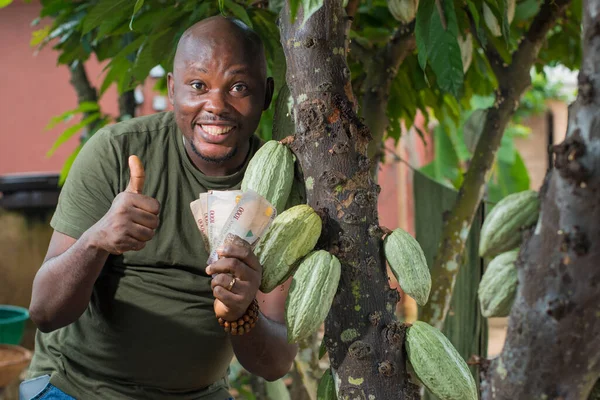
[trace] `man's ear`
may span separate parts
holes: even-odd
[[[172,72],[167,73],[167,81],[168,95],[171,105],[174,105],[174,77]]]
[[[265,100],[263,108],[263,110],[267,110],[269,107],[271,103],[273,97],[274,89],[274,81],[272,77],[267,77],[266,87]]]

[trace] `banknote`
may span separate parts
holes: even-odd
[[[208,216],[207,227],[209,244],[211,250],[216,249],[215,245],[221,234],[223,228],[232,210],[236,205],[236,201],[242,194],[242,190],[222,191],[210,190],[207,195],[207,210]]]
[[[225,243],[225,240],[233,235],[238,236],[247,242],[253,247],[270,226],[277,213],[275,207],[253,190],[247,190],[241,196],[226,220],[218,240],[214,242],[207,263],[210,264],[218,260],[217,249]]]
[[[203,209],[202,208],[202,199],[198,199],[190,203],[190,207],[198,228],[201,234],[205,249],[209,254],[211,250],[208,238],[208,232],[206,226]]]

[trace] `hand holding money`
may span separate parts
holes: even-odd
[[[218,260],[206,267],[206,273],[213,276],[211,285],[215,299],[214,308],[217,318],[222,318],[227,321],[234,321],[240,318],[244,314],[255,297],[261,282],[262,268],[249,243],[238,236],[230,234],[226,237],[222,248],[217,249]]]

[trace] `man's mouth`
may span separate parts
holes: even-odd
[[[200,126],[203,131],[212,136],[218,136],[223,135],[229,132],[233,129],[233,126],[230,126],[201,124]]]

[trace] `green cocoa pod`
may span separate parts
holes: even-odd
[[[508,316],[515,298],[518,281],[518,275],[515,263],[517,259],[519,250],[518,249],[503,253],[495,257],[488,265],[479,285],[478,292],[478,296],[482,315],[487,318],[494,317],[504,317]]]
[[[285,306],[285,314],[288,342],[292,343],[304,340],[317,330],[324,321],[329,311],[339,284],[341,273],[341,264],[337,258],[325,250],[319,250],[311,253],[303,259],[295,273],[292,280]]]
[[[268,293],[284,282],[290,277],[301,258],[308,254],[315,246],[321,234],[322,224],[321,219],[309,205],[297,205],[280,214],[274,219],[270,228],[256,246],[255,253],[263,267],[263,271],[260,289],[263,293]]]
[[[331,369],[327,369],[324,373],[321,379],[320,379],[317,391],[317,400],[337,400],[337,398],[334,380],[331,371]]]
[[[528,190],[509,195],[504,198],[497,204],[486,218],[481,229],[479,251],[480,257],[493,257],[501,253],[518,247],[521,242],[521,229],[533,226],[537,221],[539,214],[539,204],[538,193],[532,190]]]
[[[408,233],[402,229],[398,228],[385,238],[384,243],[384,250],[386,258],[394,275],[403,291],[409,296],[413,298],[421,306],[426,305],[431,288],[431,277],[425,256],[421,247],[417,241]]]
[[[422,321],[417,321],[408,328],[406,339],[406,347],[408,358],[418,379],[436,396],[441,400],[478,400],[478,395],[475,381],[466,363],[450,341],[437,329]]]
[[[387,2],[389,11],[396,20],[404,24],[408,24],[415,19],[419,3],[419,0],[388,0]]]
[[[265,198],[280,212],[283,210],[289,196],[294,176],[294,161],[292,152],[286,146],[281,144],[278,141],[272,140],[264,144],[256,153],[250,161],[247,168],[240,188],[244,191],[252,189]]]

